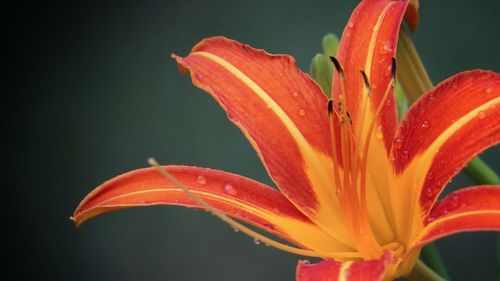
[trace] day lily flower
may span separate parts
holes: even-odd
[[[500,230],[500,188],[496,186],[473,186],[450,193],[442,199],[438,199],[449,180],[475,155],[500,142],[500,75],[489,71],[477,70],[462,72],[442,82],[416,101],[398,124],[393,89],[395,73],[395,53],[399,28],[409,1],[364,0],[354,11],[343,33],[335,62],[336,68],[330,102],[315,81],[298,69],[293,58],[286,55],[272,55],[224,37],[209,38],[198,43],[187,57],[173,56],[183,72],[189,72],[194,85],[208,92],[227,113],[229,119],[240,128],[256,150],[278,190],[239,175],[212,169],[184,166],[162,166],[161,170],[170,174],[169,180],[155,168],[144,168],[115,177],[95,189],[80,204],[72,217],[77,225],[105,212],[131,207],[165,204],[210,209],[249,224],[289,242],[289,246],[270,240],[270,245],[299,255],[324,258],[320,263],[312,264],[301,261],[297,267],[297,280],[384,280],[407,275],[414,266],[422,247],[442,237],[465,231]]]

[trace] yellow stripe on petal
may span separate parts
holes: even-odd
[[[311,146],[294,122],[276,102],[273,98],[248,76],[229,62],[218,56],[211,53],[199,51],[191,54],[193,56],[200,56],[208,59],[220,65],[254,92],[281,121],[297,144],[297,146],[303,159],[304,169],[309,178],[310,184],[316,195],[319,203],[317,208],[311,208],[311,206],[296,206],[308,216],[328,233],[340,241],[349,245],[351,242],[343,226],[340,209],[334,193],[333,176],[331,170],[333,164],[330,156]],[[290,201],[294,202],[293,194],[284,193],[289,197]],[[266,154],[261,156],[265,158]]]

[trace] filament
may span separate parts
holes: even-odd
[[[295,247],[276,241],[261,234],[236,221],[210,205],[204,200],[196,194],[190,191],[188,187],[178,180],[171,174],[160,166],[160,165],[153,157],[148,159],[149,164],[155,168],[166,178],[172,183],[183,191],[205,209],[223,221],[227,223],[232,227],[253,238],[263,242],[267,245],[271,246],[286,252],[303,256],[323,258],[361,258],[360,254],[356,252],[321,252],[308,250]]]

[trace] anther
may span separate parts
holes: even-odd
[[[339,62],[334,56],[330,56],[330,60],[332,61],[334,65],[336,70],[339,74],[342,79],[345,79],[345,75],[342,67]]]
[[[327,108],[328,112],[328,116],[330,117],[333,112],[333,100],[329,99],[331,100],[328,100]]]
[[[368,96],[370,95],[371,89],[368,78],[364,70],[362,69],[360,69],[360,70],[363,80],[365,87],[366,88],[368,92]]]
[[[393,82],[393,86],[395,85],[396,81],[396,59],[397,58],[393,57],[392,58],[391,74]]]

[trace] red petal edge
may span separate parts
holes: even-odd
[[[394,258],[390,252],[386,251],[380,259],[376,260],[345,262],[344,263],[333,260],[327,260],[314,264],[310,264],[306,261],[299,261],[296,272],[296,281],[335,281],[339,280],[354,281],[375,281],[387,279],[388,269],[388,265],[393,262]]]

